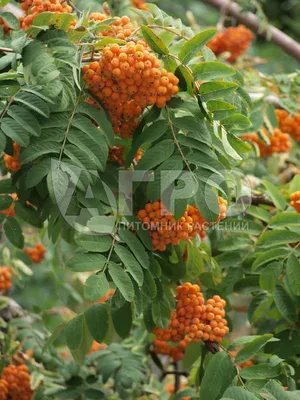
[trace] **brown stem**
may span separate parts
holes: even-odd
[[[214,342],[206,341],[205,344],[208,350],[213,354],[215,354],[219,352],[220,351],[220,347],[218,343]]]
[[[83,12],[77,8],[71,0],[66,0],[67,4],[72,7],[72,8],[77,14],[82,15]]]
[[[175,375],[175,381],[174,394],[175,394],[180,390],[181,382],[180,383],[181,374],[176,373],[178,372],[178,363],[176,362],[173,363]]]
[[[275,44],[284,50],[288,54],[290,55],[298,61],[300,61],[300,44],[296,41],[275,27],[269,24],[266,28],[260,24],[255,14],[249,12],[245,13],[242,12],[242,8],[237,4],[229,0],[202,0],[202,2],[212,6],[220,10],[226,8],[227,15],[234,17],[238,22],[243,24],[258,34],[267,39],[270,39]]]
[[[190,375],[186,372],[184,371],[180,371],[174,370],[172,371],[165,371],[163,374],[164,378],[167,375],[175,375],[173,376],[178,375],[187,377]]]
[[[102,56],[94,56],[94,54],[91,56],[86,58],[82,58],[81,61],[84,62],[88,62],[97,61],[101,60]]]
[[[249,307],[247,306],[240,306],[232,305],[231,303],[231,307],[233,311],[246,313],[247,311],[248,313]]]
[[[256,196],[252,195],[250,199],[248,196],[243,196],[238,199],[238,203],[244,204],[242,203],[248,204],[249,200],[251,204],[252,205],[267,205],[273,207],[275,207],[275,205],[273,202],[263,195],[259,196]]]

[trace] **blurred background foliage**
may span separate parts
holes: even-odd
[[[239,0],[238,2],[245,10],[255,12],[262,24],[268,21],[276,27],[299,41],[300,35],[300,26],[299,22],[300,10],[300,0]],[[208,26],[215,26],[220,19],[220,12],[214,8],[205,4],[200,0],[157,0],[151,1],[169,14],[182,20],[185,24],[194,26],[197,29],[203,29]],[[268,62],[257,66],[263,73],[287,73],[294,72],[300,64],[275,45],[258,36],[248,52],[253,56],[268,60]],[[112,10],[117,13],[126,14],[132,14],[131,0],[108,0],[107,2]],[[91,6],[92,11],[99,11],[99,7],[103,5],[103,0],[75,0],[75,2],[80,9],[86,9]],[[225,26],[237,25],[237,21],[231,18],[225,18]]]

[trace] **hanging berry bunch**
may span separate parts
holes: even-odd
[[[9,267],[5,266],[1,266],[0,269],[0,294],[7,293],[5,292],[9,291],[12,285],[11,275],[11,271]]]
[[[24,248],[24,253],[28,255],[34,263],[39,264],[44,258],[46,250],[42,243],[36,243],[34,247],[32,248]]]
[[[292,116],[286,111],[285,110],[277,109],[275,111],[278,121],[278,125],[280,130],[285,133],[289,133],[297,142],[300,142],[300,113],[295,114],[297,115]]]
[[[179,360],[183,359],[186,349],[191,341],[192,340],[188,337],[190,336],[184,336],[186,337],[182,340],[176,345],[172,344],[167,344],[169,343],[163,340],[154,339],[153,344],[153,351],[157,354],[169,356],[171,358],[175,361],[179,361]]]
[[[136,42],[130,41],[124,47],[114,43],[104,48],[101,60],[93,62],[83,68],[83,78],[87,84],[90,91],[105,107],[108,111],[111,117],[115,133],[120,134],[123,138],[132,136],[133,132],[138,124],[138,119],[146,107],[156,104],[157,107],[161,108],[165,107],[167,101],[174,95],[178,93],[178,78],[173,74],[161,69],[160,61],[142,39]]]
[[[21,29],[27,30],[32,24],[35,17],[40,14],[44,12],[67,13],[72,13],[72,6],[68,5],[66,1],[62,0],[45,0],[47,1],[39,0],[26,0],[21,3],[21,8],[25,11],[25,15],[20,18]]]
[[[259,137],[256,133],[247,133],[242,136],[243,139],[257,144],[259,148],[260,152],[260,157],[263,158],[269,157],[275,153],[284,153],[288,151],[290,147],[290,142],[289,135],[276,128],[274,131],[273,135],[269,134],[264,128],[264,132],[270,141],[270,145],[266,145]]]
[[[109,160],[117,163],[121,166],[124,166],[125,164],[124,152],[125,150],[124,146],[113,146],[113,147],[109,149],[109,154],[108,158]],[[139,149],[134,158],[135,162],[137,162],[141,159],[143,152],[140,150]]]
[[[13,155],[11,156],[7,154],[4,155],[4,159],[7,169],[13,172],[15,172],[21,169],[21,165],[19,163],[19,157],[21,148],[20,147],[17,143],[14,142],[13,145]]]
[[[98,33],[98,36],[103,37],[113,37],[125,40],[131,36],[135,29],[133,24],[128,16],[124,16],[120,17],[115,17],[113,23],[112,21],[109,25],[112,29],[103,30]],[[96,22],[103,22],[112,17],[106,14],[98,13],[91,13],[89,20]]]
[[[0,389],[4,387],[4,394],[6,391],[7,397],[2,397],[6,400],[16,400],[20,399],[25,400],[31,400],[33,396],[33,392],[30,387],[30,376],[28,372],[28,367],[24,364],[19,366],[11,365],[3,369],[2,375],[2,379],[0,381]]]
[[[206,235],[206,231],[209,225],[205,220],[197,208],[192,206],[188,205],[184,214],[179,220],[176,220],[172,214],[165,207],[159,199],[157,202],[150,202],[146,204],[145,209],[140,210],[137,215],[139,219],[149,231],[151,236],[154,251],[158,250],[165,251],[168,244],[178,245],[181,240],[187,241],[193,238],[198,234],[203,240]],[[219,198],[219,218],[214,222],[218,223],[226,217],[226,211],[227,201],[220,197]]]
[[[146,4],[145,0],[132,0],[132,5],[138,9],[146,11],[149,11],[149,9]]]
[[[217,295],[207,301],[206,303],[198,285],[187,282],[177,287],[177,294],[176,298],[177,304],[176,310],[171,313],[171,320],[168,328],[164,329],[157,327],[153,330],[156,337],[154,344],[154,351],[159,354],[165,354],[170,355],[175,361],[183,358],[185,349],[190,342],[200,342],[200,340],[220,343],[225,335],[229,333],[229,329],[225,317],[225,310],[226,302]],[[167,343],[172,342],[178,345],[174,347]]]
[[[230,27],[219,33],[206,45],[217,55],[221,54],[225,52],[229,52],[230,56],[226,60],[230,62],[235,62],[249,47],[254,37],[250,30],[248,30],[244,25],[240,25],[236,27]]]
[[[295,209],[297,213],[300,213],[300,191],[296,191],[290,195],[290,201],[291,199],[290,205]]]

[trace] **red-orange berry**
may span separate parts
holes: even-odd
[[[24,253],[28,255],[34,263],[39,264],[44,258],[46,250],[42,243],[36,243],[34,247],[35,248],[24,248]]]
[[[9,366],[3,369],[2,376],[2,380],[6,381],[8,388],[7,399],[18,400],[18,399],[27,400],[31,400],[33,396],[33,392],[30,387],[30,376],[28,372],[28,367],[23,364],[18,366],[13,365],[9,365]]]
[[[9,154],[4,154],[4,159],[7,169],[11,171],[15,172],[21,169],[21,165],[19,163],[20,146],[16,143],[13,143],[13,149],[14,151],[13,156],[7,155]]]
[[[199,235],[201,239],[204,239],[206,235],[206,231],[209,225],[201,215],[197,208],[192,206],[188,205],[184,214],[179,220],[175,219],[162,203],[160,200],[154,203],[150,202],[146,204],[145,209],[139,211],[137,216],[141,222],[147,225],[152,241],[154,251],[158,250],[163,251],[165,250],[168,244],[178,245],[181,240],[187,241]],[[220,197],[219,198],[219,217],[214,223],[218,223],[226,217],[226,211],[227,201]],[[155,214],[152,213],[155,204]]]
[[[101,350],[105,350],[107,347],[108,346],[104,343],[99,343],[95,341],[94,341],[88,354],[90,355],[96,352]]]
[[[5,266],[1,266],[0,269],[0,294],[3,293],[5,293],[11,288],[12,284],[11,275],[11,271],[9,267]]]
[[[179,81],[177,77],[163,69],[159,69],[160,65],[160,61],[151,51],[147,44],[144,40],[139,40],[135,42],[131,41],[122,47],[117,44],[111,44],[103,49],[103,56],[99,62],[94,61],[88,66],[83,66],[83,78],[87,84],[91,93],[105,106],[110,115],[115,133],[120,135],[124,138],[132,136],[134,131],[139,123],[139,119],[146,107],[154,105],[161,108],[164,107],[174,94],[179,92],[178,86]],[[112,23],[111,25],[115,32],[111,31],[107,32],[101,30],[101,35],[114,35],[118,37],[121,34],[127,36],[126,30],[134,29],[128,17],[124,17],[116,20],[117,24]],[[89,102],[97,107],[96,103],[90,100]],[[93,16],[94,21],[97,16]],[[123,25],[125,20],[127,24]]]
[[[176,361],[183,358],[185,349],[190,342],[208,341],[220,343],[225,335],[229,332],[225,318],[225,314],[224,307],[226,302],[218,296],[208,300],[209,304],[205,303],[204,298],[198,285],[194,285],[189,282],[187,282],[177,287],[176,301],[177,305],[176,310],[172,311],[169,325],[165,330],[155,326],[154,332],[156,339],[154,342],[154,351],[158,354],[168,355]],[[167,342],[174,342],[176,346],[171,345]],[[207,313],[207,308],[211,311]],[[216,308],[217,304],[220,308]]]
[[[270,145],[266,145],[259,137],[256,133],[248,133],[243,135],[241,138],[250,142],[256,143],[259,148],[260,152],[260,157],[263,158],[268,157],[276,153],[283,153],[288,151],[290,147],[290,142],[289,135],[276,128],[274,131],[273,135],[271,135],[264,129],[264,133],[268,138],[270,142]]]
[[[278,122],[278,126],[281,131],[290,134],[298,143],[300,140],[300,112],[299,112],[293,116],[289,115],[287,111],[279,109],[275,110]]]
[[[221,54],[225,52],[229,52],[230,56],[226,60],[230,62],[235,62],[241,54],[242,54],[246,51],[254,37],[252,33],[244,25],[240,25],[236,27],[230,27],[219,33],[209,42],[208,42],[207,46],[217,55]]]
[[[32,26],[33,21],[36,16],[43,12],[67,13],[70,14],[73,12],[72,7],[64,0],[53,0],[49,1],[31,0],[26,0],[21,3],[21,6],[25,12],[24,16],[20,17],[21,28],[25,30]],[[70,24],[69,29],[74,29],[76,24],[75,18]]]
[[[290,201],[291,199],[290,205],[295,209],[297,213],[300,213],[300,191],[296,191],[290,195]]]

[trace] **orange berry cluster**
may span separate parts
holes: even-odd
[[[89,355],[94,353],[95,352],[106,349],[107,347],[107,345],[103,343],[99,343],[95,341],[94,341],[90,350],[88,354]]]
[[[149,9],[145,3],[146,3],[145,0],[132,0],[132,5],[137,8],[145,11],[149,11]]]
[[[105,106],[109,113],[112,120],[115,133],[120,134],[123,138],[127,137],[131,137],[138,124],[137,118],[140,117],[146,106],[150,106],[155,104],[162,109],[168,100],[179,91],[178,86],[179,80],[173,73],[169,73],[164,69],[160,69],[160,60],[149,49],[144,40],[138,40],[136,43],[132,41],[121,47],[117,44],[113,44],[104,48],[101,60],[93,62],[89,65],[84,66],[83,71],[84,75],[83,77],[93,95]]]
[[[200,340],[220,343],[229,331],[225,317],[225,310],[226,302],[219,296],[215,296],[205,303],[203,295],[200,291],[200,286],[187,282],[177,287],[177,294],[176,298],[177,304],[176,310],[171,313],[171,320],[169,325],[165,330],[157,327],[153,330],[156,337],[154,344],[154,351],[159,354],[167,354],[175,360],[183,358],[185,349],[190,342],[199,342]],[[178,343],[176,347],[171,346],[168,342]]]
[[[284,110],[279,109],[275,110],[275,111],[278,121],[278,125],[280,130],[286,133],[289,133],[296,141],[300,142],[300,112],[293,116],[290,116],[288,112]]]
[[[4,379],[0,379],[0,400],[7,400],[8,392],[8,384]]]
[[[113,147],[109,149],[109,154],[108,158],[109,160],[117,163],[121,166],[125,166],[124,153],[125,148],[122,146],[113,146]],[[141,159],[142,155],[143,154],[141,150],[138,150],[134,158],[135,162],[137,162]]]
[[[104,37],[115,37],[123,40],[127,39],[131,36],[135,29],[134,25],[131,22],[129,16],[124,16],[120,17],[116,17],[109,25],[112,29],[104,30],[99,32],[99,36]],[[91,21],[98,22],[102,22],[106,20],[111,18],[111,16],[105,14],[99,13],[92,13],[89,18]]]
[[[10,31],[10,29],[2,18],[0,18],[0,27],[2,27],[5,34],[6,33]]]
[[[45,0],[47,1],[39,0],[26,0],[21,3],[22,8],[25,12],[25,16],[20,17],[20,23],[22,29],[26,30],[32,25],[34,18],[38,15],[43,12],[67,13],[72,13],[72,7],[64,0]]]
[[[10,365],[3,370],[0,388],[1,390],[1,385],[4,389],[4,393],[7,392],[7,397],[3,397],[4,400],[32,400],[33,392],[30,387],[30,376],[28,372],[28,367],[23,364],[19,366]],[[7,385],[3,384],[5,381]],[[7,387],[7,391],[6,392],[5,387]]]
[[[266,145],[259,137],[256,133],[248,133],[242,136],[243,139],[257,144],[259,148],[260,152],[260,157],[263,158],[268,157],[275,153],[283,153],[288,151],[290,147],[290,143],[289,134],[283,133],[280,129],[276,128],[274,131],[273,135],[270,135],[265,129],[264,132],[269,139],[271,145]]]
[[[241,54],[242,54],[246,51],[254,37],[250,30],[249,30],[243,25],[239,25],[236,27],[230,27],[226,29],[222,32],[218,33],[207,45],[216,55],[226,52],[230,52],[230,56],[226,60],[230,62],[235,62]]]
[[[4,214],[8,217],[14,217],[15,215],[15,201],[19,200],[18,199],[17,195],[18,194],[14,193],[10,195],[13,199],[13,202],[9,208],[5,210],[1,210],[0,213],[0,214]]]
[[[17,143],[14,142],[13,145],[13,149],[14,151],[13,156],[11,156],[7,154],[4,155],[4,159],[6,166],[7,169],[11,171],[15,172],[21,169],[21,165],[19,163],[19,157],[21,148],[20,147]]]
[[[10,289],[12,284],[11,275],[11,271],[9,267],[5,266],[1,266],[0,269],[0,293],[5,293]]]
[[[208,224],[202,216],[197,208],[192,206],[188,205],[184,214],[179,220],[175,219],[162,203],[159,199],[156,203],[148,202],[145,207],[145,209],[140,210],[137,215],[139,219],[149,231],[151,236],[153,246],[153,250],[165,251],[168,244],[178,245],[181,240],[187,241],[199,235],[203,241],[206,235],[206,230],[210,224]],[[215,223],[217,223],[226,218],[226,211],[227,201],[220,197],[219,198],[219,217]]]
[[[176,345],[172,345],[167,343],[166,341],[162,340],[155,339],[153,342],[153,351],[157,354],[170,356],[174,361],[178,361],[184,358],[185,351],[188,345],[191,341],[191,339],[187,336]]]
[[[296,191],[290,195],[290,201],[291,199],[290,205],[295,209],[297,213],[300,213],[300,191]]]
[[[34,263],[39,264],[44,258],[46,250],[42,243],[36,243],[34,247],[35,248],[24,248],[24,253],[28,255]]]

